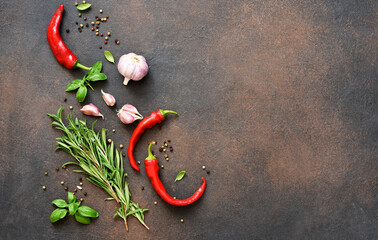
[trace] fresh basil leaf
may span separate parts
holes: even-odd
[[[64,201],[66,200],[60,199],[56,199],[52,201],[52,205],[53,204],[59,208],[64,208],[68,206],[66,202]]]
[[[86,10],[91,7],[91,4],[87,3],[79,5],[77,7],[78,10]]]
[[[76,197],[72,192],[68,192],[68,201],[69,203],[73,203],[76,202],[77,198]]]
[[[81,203],[81,201],[78,201],[74,203],[78,206],[77,207],[78,209]]]
[[[90,81],[95,81],[106,80],[107,78],[107,76],[103,73],[93,73],[95,74],[88,75],[86,79]]]
[[[86,86],[81,86],[77,92],[76,97],[77,98],[79,102],[83,102],[84,101],[87,94],[87,90]]]
[[[109,52],[111,51],[105,50],[104,53],[105,58],[111,63],[115,63],[113,55]]]
[[[69,213],[70,215],[74,215],[77,211],[78,207],[75,201],[74,203],[72,203],[68,204]]]
[[[99,61],[95,63],[84,77],[85,80],[86,76],[90,75],[94,73],[100,73],[102,69],[102,61]]]
[[[62,209],[58,208],[59,209],[56,209],[51,213],[50,218],[50,222],[53,223],[65,217],[68,211],[66,209]]]
[[[66,91],[72,91],[77,89],[78,88],[82,85],[84,81],[81,79],[76,79],[74,80],[68,84],[65,90]]]
[[[79,207],[77,211],[81,216],[95,218],[99,217],[99,213],[95,210],[87,206],[82,206],[80,207]]]
[[[177,176],[176,177],[175,182],[178,181],[179,181],[185,176],[186,172],[187,171],[182,170],[184,171],[179,172]]]
[[[87,217],[85,217],[78,213],[76,213],[75,216],[76,221],[83,224],[89,224],[91,223],[91,219]]]

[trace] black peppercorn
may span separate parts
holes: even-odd
[[[66,29],[66,33],[69,33],[69,29]]]

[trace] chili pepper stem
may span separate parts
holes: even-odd
[[[152,160],[157,158],[152,154],[151,149],[152,145],[155,145],[156,143],[155,141],[151,141],[148,148],[148,157],[144,160]]]
[[[178,113],[174,111],[170,110],[165,110],[159,109],[159,110],[163,116],[164,118],[166,114],[170,113],[178,115]]]
[[[92,69],[81,64],[77,61],[76,61],[74,65],[74,68],[80,68],[85,70],[89,70],[88,71]]]

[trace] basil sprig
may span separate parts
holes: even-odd
[[[87,206],[80,206],[81,202],[76,200],[78,199],[76,197],[72,192],[68,192],[68,205],[65,200],[61,199],[56,199],[52,201],[52,205],[53,204],[58,207],[58,208],[53,211],[50,216],[50,220],[52,224],[53,223],[59,220],[64,218],[67,214],[75,216],[75,218],[79,223],[86,224],[90,224],[91,222],[91,218],[95,218],[99,217],[99,213],[95,210]]]
[[[90,82],[100,81],[108,79],[107,78],[107,76],[103,73],[101,73],[102,67],[102,63],[103,62],[99,61],[92,66],[91,70],[89,70],[87,74],[84,75],[83,79],[76,79],[69,83],[66,88],[65,91],[73,91],[78,89],[76,96],[79,102],[83,102],[85,100],[87,93],[87,86],[91,88],[93,90],[92,85],[91,87]]]

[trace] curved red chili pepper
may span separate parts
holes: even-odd
[[[158,175],[159,169],[158,161],[154,156],[151,151],[151,147],[154,142],[151,142],[148,149],[149,154],[147,158],[145,160],[145,168],[147,175],[151,181],[152,185],[159,196],[166,202],[172,205],[177,206],[185,206],[193,203],[199,199],[203,194],[206,186],[206,181],[204,177],[202,177],[203,182],[202,184],[194,194],[190,197],[186,199],[182,200],[172,198],[166,191]]]
[[[69,69],[80,68],[87,70],[91,69],[85,66],[84,66],[79,63],[78,59],[64,43],[60,35],[59,30],[60,24],[62,19],[62,15],[64,10],[64,5],[60,5],[53,16],[49,24],[47,31],[47,38],[51,49],[58,62],[65,66],[65,67]]]
[[[138,125],[134,131],[130,139],[128,149],[128,157],[131,165],[135,170],[140,171],[140,170],[137,164],[133,155],[134,148],[141,137],[146,130],[147,129],[151,128],[157,124],[160,123],[165,120],[165,115],[168,113],[172,113],[177,114],[179,113],[169,110],[163,110],[159,110],[151,113],[151,115],[143,119]]]

